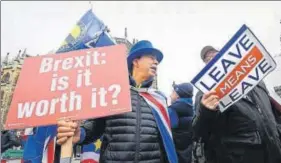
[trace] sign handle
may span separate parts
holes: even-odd
[[[60,163],[71,163],[72,158],[73,146],[72,141],[73,137],[69,137],[65,143],[61,145],[61,154]]]

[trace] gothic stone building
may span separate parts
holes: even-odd
[[[19,75],[23,62],[23,61],[26,57],[30,57],[30,55],[26,54],[26,50],[22,51],[24,52],[19,51],[18,55],[14,58],[10,59],[9,57],[9,53],[7,53],[2,63],[1,64],[1,115],[1,129],[6,119],[6,115],[7,115],[10,104],[12,100],[13,92],[15,88]]]

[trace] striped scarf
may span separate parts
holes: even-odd
[[[164,146],[166,153],[168,157],[169,163],[178,163],[177,155],[172,137],[172,133],[171,128],[169,115],[168,113],[166,99],[164,95],[163,95],[159,92],[153,89],[138,88],[132,87],[132,89],[133,89],[139,92],[139,93],[145,100],[151,108],[157,124]],[[99,151],[95,152],[94,148],[91,150],[85,150],[82,152],[82,156],[81,163],[88,161],[91,163],[95,163],[99,162],[97,161],[99,157]]]
[[[159,130],[169,162],[170,163],[177,163],[178,161],[174,143],[173,140],[169,115],[165,96],[163,95],[159,92],[153,89],[138,89],[139,94],[142,96],[151,108]]]

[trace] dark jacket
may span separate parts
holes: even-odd
[[[163,163],[167,162],[166,154],[162,142],[160,134],[158,130],[156,122],[150,108],[143,98],[139,94],[136,90],[131,88],[131,94],[132,112],[127,113],[88,121],[81,127],[81,132],[85,132],[85,140],[80,144],[86,144],[90,143],[94,141],[103,135],[103,139],[102,144],[100,155],[100,163],[125,162],[158,163]],[[151,85],[152,81],[147,82],[149,83],[143,84],[143,87],[147,87]],[[135,85],[134,81],[131,81],[131,85]]]
[[[191,163],[192,153],[192,120],[194,113],[192,101],[192,98],[182,98],[177,100],[170,106],[169,107],[169,112],[170,110],[176,113],[176,115],[175,120],[176,118],[178,122],[177,124],[173,126],[172,130],[173,138],[175,145],[179,163]]]
[[[2,131],[1,138],[1,153],[3,153],[10,148],[13,148],[11,147],[15,146],[17,147],[21,145],[20,139],[18,138],[14,132],[10,131]]]
[[[277,128],[277,124],[274,116],[269,98],[263,81],[245,96],[222,113],[218,111],[210,111],[201,104],[202,93],[198,92],[195,103],[196,109],[196,115],[193,121],[193,127],[196,137],[201,137],[207,143],[207,159],[214,160],[218,163],[236,163],[240,162],[242,163],[246,162],[265,163],[281,163],[281,153],[280,132]]]

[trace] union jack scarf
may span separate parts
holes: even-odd
[[[172,163],[178,163],[178,160],[173,140],[169,116],[168,109],[165,96],[161,93],[151,88],[148,89],[142,88],[138,89],[136,89],[139,93],[145,100],[151,108],[159,130],[169,162]]]

